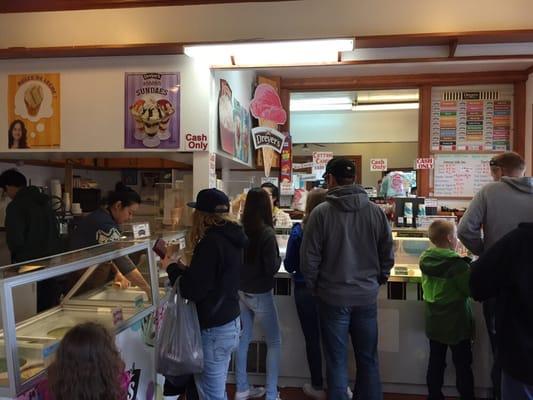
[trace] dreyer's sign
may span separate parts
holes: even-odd
[[[272,128],[264,127],[257,127],[252,129],[252,136],[255,149],[259,149],[267,147],[272,149],[279,153],[281,153],[283,149],[283,145],[285,140],[285,135],[276,130]]]

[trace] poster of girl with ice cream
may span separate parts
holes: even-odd
[[[180,145],[180,73],[170,73],[148,72],[146,73],[126,73],[125,78],[125,148],[168,148],[177,149]]]
[[[60,73],[34,73],[33,74],[9,75],[8,80],[8,122],[9,126],[8,137],[8,145],[10,149],[49,148],[58,148],[60,144]]]

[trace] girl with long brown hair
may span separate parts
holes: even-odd
[[[62,340],[56,353],[55,360],[48,368],[48,380],[40,384],[39,391],[44,400],[126,400],[126,388],[129,380],[127,374],[124,370],[124,364],[115,345],[113,336],[101,325],[91,322],[87,322],[76,326],[69,330]]]
[[[243,329],[241,340],[236,356],[236,381],[237,391],[235,395],[235,400],[241,400],[260,397],[266,393],[266,400],[280,400],[277,387],[279,371],[281,344],[281,336],[277,312],[273,295],[274,277],[280,268],[281,260],[273,226],[272,207],[269,194],[265,189],[253,188],[247,194],[242,220],[246,235],[249,237],[249,243],[245,251],[244,265],[240,277],[240,299],[241,317]],[[254,319],[260,324],[265,334],[267,346],[266,373],[266,389],[261,387],[253,387],[249,385],[246,369],[249,344],[252,338]]]

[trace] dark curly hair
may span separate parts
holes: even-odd
[[[14,139],[12,133],[14,128],[16,124],[21,124],[22,136],[19,142],[19,148],[25,149],[30,147],[27,144],[27,130],[22,120],[17,119],[13,121],[10,125],[8,132],[9,148],[12,148],[14,144]]]
[[[116,347],[112,336],[103,326],[92,322],[88,322],[76,326],[67,332],[60,344],[57,351],[55,360],[48,369],[48,380],[50,390],[55,400],[126,400],[126,394],[121,385],[120,379],[124,369],[124,364]]]

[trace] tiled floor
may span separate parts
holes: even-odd
[[[310,400],[310,398],[303,394],[300,388],[286,388],[281,390],[280,396],[282,400]],[[424,396],[410,395],[390,394],[384,394],[384,400],[424,400],[427,398]],[[231,386],[228,390],[228,398],[231,399],[233,398],[233,389]],[[450,398],[447,400],[451,400],[455,398]]]

